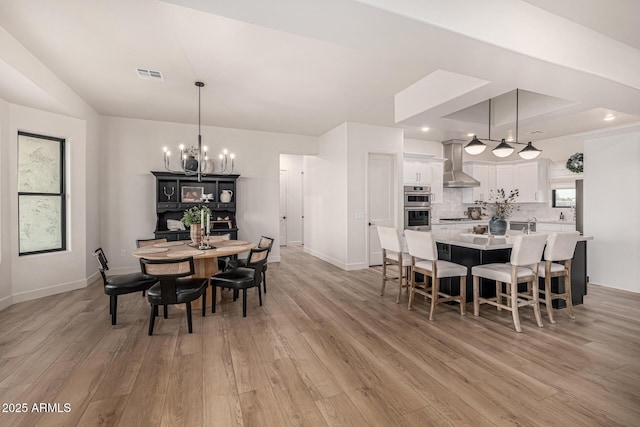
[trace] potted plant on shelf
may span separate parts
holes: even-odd
[[[519,193],[518,189],[511,190],[508,196],[506,195],[505,190],[501,188],[496,191],[496,197],[493,202],[479,201],[474,202],[484,210],[489,210],[491,213],[491,219],[489,223],[489,232],[493,235],[502,235],[506,234],[507,224],[506,218],[510,217],[513,212],[519,210],[519,207],[515,204]]]
[[[211,216],[211,210],[205,206],[201,207],[197,206],[193,206],[185,211],[181,220],[184,225],[190,227],[190,235],[193,245],[198,246],[200,245],[202,232],[202,224]]]

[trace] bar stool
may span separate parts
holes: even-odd
[[[513,246],[509,263],[495,263],[476,266],[472,267],[474,300],[474,316],[478,316],[480,303],[485,303],[496,306],[498,310],[505,309],[511,311],[515,330],[521,332],[519,313],[519,307],[532,306],[538,327],[543,327],[540,311],[538,286],[531,286],[531,292],[518,292],[518,283],[532,283],[537,285],[539,264],[547,238],[546,234],[537,234],[535,235],[518,235],[513,238]],[[483,298],[479,296],[479,278],[492,280],[496,281],[496,298]],[[506,286],[507,293],[503,293],[502,288],[503,282]],[[502,304],[502,296],[507,298],[506,304]]]
[[[552,302],[553,299],[564,299],[566,303],[567,311],[571,320],[575,319],[572,307],[571,280],[571,261],[574,255],[578,237],[580,233],[576,232],[558,232],[550,234],[547,240],[547,245],[544,252],[544,261],[539,263],[539,277],[544,278],[544,291],[539,291],[544,293],[545,299],[539,302],[545,303],[550,323],[555,324]],[[564,293],[553,293],[551,289],[551,277],[564,277]]]
[[[465,266],[438,259],[437,248],[431,232],[422,232],[410,230],[405,230],[405,235],[411,258],[411,282],[408,307],[411,311],[415,293],[423,295],[431,299],[429,319],[433,321],[436,304],[452,301],[460,303],[460,314],[465,316],[466,296],[466,277],[469,269]],[[440,291],[440,278],[460,277],[460,291],[458,296],[453,296]],[[420,273],[425,276],[424,289],[416,289],[415,273]],[[427,287],[427,277],[431,277],[431,287]]]
[[[398,279],[398,294],[395,302],[399,304],[402,288],[409,287],[411,259],[408,253],[403,251],[400,238],[396,229],[391,227],[377,226],[378,234],[382,251],[383,262],[381,296],[384,295],[386,281]],[[398,266],[398,277],[387,277],[387,264]],[[403,268],[404,270],[404,277],[407,283],[403,285]]]

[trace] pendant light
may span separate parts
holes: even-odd
[[[491,99],[489,99],[489,107],[488,138],[480,140],[475,134],[473,138],[464,148],[467,153],[471,155],[477,155],[481,153],[486,149],[486,145],[481,141],[499,142],[491,139]],[[492,151],[495,156],[502,158],[508,157],[516,150],[503,138],[496,147]],[[533,146],[532,142],[528,142],[525,147],[518,153],[521,158],[529,160],[538,157],[542,151]],[[512,143],[516,144],[525,145],[525,144],[518,141],[519,125],[519,89],[516,89],[516,140]]]

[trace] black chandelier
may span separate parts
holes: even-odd
[[[491,150],[495,156],[503,158],[512,154],[515,150],[504,138],[500,141],[491,139],[491,99],[489,99],[488,138],[477,138],[477,135],[474,135],[472,140],[465,146],[465,150],[468,154],[475,155],[481,154],[486,149],[486,145],[482,141],[498,142],[499,144]],[[533,159],[539,156],[542,150],[538,149],[532,145],[532,142],[524,143],[519,142],[518,138],[519,124],[519,89],[516,89],[516,139],[511,143],[525,145],[523,149],[519,151],[519,156],[524,159]]]

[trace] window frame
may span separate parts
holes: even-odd
[[[19,159],[20,153],[20,137],[29,137],[47,140],[54,141],[59,143],[59,153],[60,159],[59,176],[60,186],[59,191],[55,193],[17,191],[18,199],[17,203],[18,209],[18,255],[21,256],[66,251],[67,249],[67,234],[66,225],[67,221],[66,196],[66,178],[65,173],[66,161],[65,150],[66,140],[63,138],[55,137],[22,131],[18,131],[17,148],[17,160]],[[21,240],[20,223],[20,217],[21,197],[28,197],[30,196],[38,197],[47,196],[54,196],[60,198],[60,246],[54,248],[32,251],[27,251],[23,252],[20,247]],[[18,182],[20,174],[20,166],[18,161],[17,170]]]

